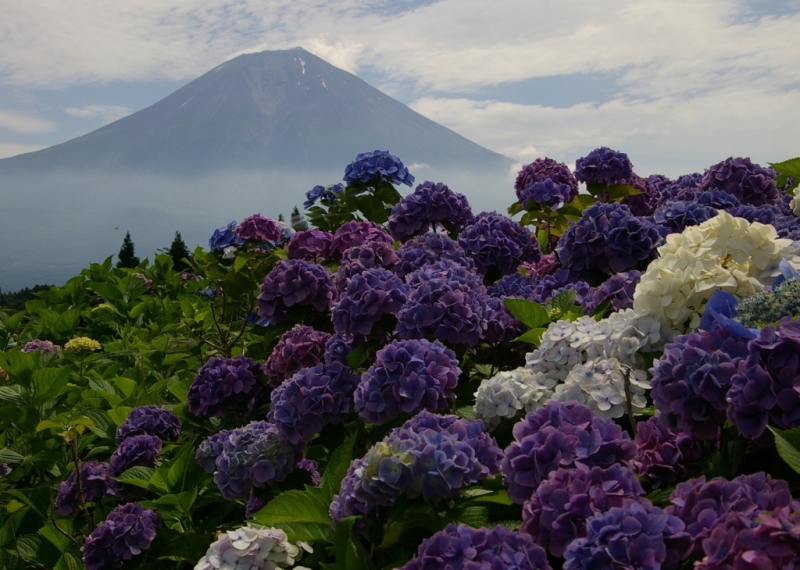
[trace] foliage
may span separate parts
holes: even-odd
[[[134,268],[139,265],[140,261],[138,257],[135,254],[135,247],[130,235],[127,231],[118,255],[117,267],[126,268]]]

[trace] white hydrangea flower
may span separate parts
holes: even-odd
[[[551,399],[556,381],[544,374],[534,372],[526,368],[522,367],[509,371],[502,371],[490,378],[483,380],[475,394],[476,400],[474,408],[476,417],[483,420],[487,429],[492,429],[498,425],[503,418],[511,419],[544,406]]]
[[[790,207],[794,215],[800,217],[800,193],[794,195],[790,203]]]
[[[563,380],[575,364],[582,363],[589,359],[593,348],[588,341],[591,337],[591,332],[598,323],[590,316],[583,316],[575,321],[560,320],[550,324],[542,335],[540,343],[537,349],[526,355],[526,367],[533,372],[545,375],[554,379]]]
[[[222,258],[225,259],[232,259],[236,257],[236,254],[238,250],[236,246],[232,245],[231,246],[225,247],[223,250],[223,254]]]
[[[312,547],[304,543],[292,544],[283,530],[272,528],[262,529],[247,525],[236,529],[222,533],[216,542],[211,544],[206,554],[195,566],[195,570],[272,570],[290,568],[302,553],[301,548],[310,552]]]
[[[632,413],[642,413],[647,405],[645,393],[650,387],[646,371],[629,368],[614,358],[594,360],[574,366],[563,383],[556,386],[552,400],[559,401],[575,400],[591,408],[595,412],[613,418],[622,417],[626,412],[625,378],[628,373]]]

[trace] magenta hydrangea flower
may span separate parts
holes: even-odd
[[[263,388],[264,371],[261,365],[243,355],[230,359],[212,357],[200,368],[189,389],[187,399],[189,411],[200,418],[206,416],[219,417],[226,413],[240,411],[248,406]]]
[[[418,234],[442,227],[450,231],[460,232],[475,219],[466,197],[453,191],[445,184],[426,181],[416,187],[414,192],[402,198],[392,209],[387,226],[393,238],[397,240],[406,240]]]
[[[143,434],[156,436],[163,441],[173,441],[179,437],[181,429],[181,423],[179,419],[172,411],[152,405],[132,409],[125,421],[116,429],[116,444],[120,445],[124,440],[130,437]]]
[[[361,221],[351,220],[343,224],[334,232],[331,245],[330,256],[335,259],[341,259],[344,252],[350,248],[367,243],[374,242],[383,243],[393,245],[393,239],[382,226],[370,221]]]
[[[513,427],[514,440],[506,449],[502,464],[502,469],[511,499],[521,505],[531,497],[540,483],[555,469],[582,466],[607,468],[616,463],[625,464],[635,456],[636,445],[622,428],[607,417],[593,414],[590,408],[573,401],[563,402],[552,402],[530,413]]]
[[[107,495],[112,495],[112,483],[109,463],[104,462],[92,461],[81,462],[80,471],[81,493],[85,502],[90,502],[98,500]],[[55,506],[61,516],[67,517],[79,512],[80,508],[80,501],[78,495],[76,472],[73,468],[65,481],[61,485],[55,501]]]
[[[474,260],[477,268],[482,274],[493,270],[501,275],[514,273],[522,262],[536,262],[540,260],[541,254],[538,242],[528,229],[524,228],[517,222],[500,214],[483,212],[477,216],[474,223],[469,225],[459,236],[458,243]]]
[[[315,228],[296,232],[290,239],[287,246],[288,259],[302,259],[307,261],[316,262],[326,259],[329,255],[331,246],[333,239],[333,235],[328,232]]]
[[[236,229],[237,237],[242,241],[254,241],[275,243],[281,240],[281,230],[274,221],[259,214],[255,214],[244,219]]]
[[[35,339],[35,340],[27,342],[22,349],[22,352],[27,353],[38,351],[42,354],[54,354],[60,357],[61,353],[61,347],[58,345],[51,342],[51,341]]]
[[[368,336],[380,323],[385,316],[397,314],[407,301],[409,287],[395,274],[383,268],[374,268],[352,276],[347,283],[332,310],[331,319],[336,332],[348,338],[362,339]],[[379,331],[378,334],[390,332],[394,324],[389,324],[389,331]]]
[[[775,204],[779,199],[779,194],[775,180],[777,173],[770,167],[765,168],[751,162],[750,157],[730,157],[707,169],[699,186],[700,191],[720,189],[735,197],[743,204],[761,205],[766,204]]]
[[[324,360],[326,344],[331,337],[329,333],[319,331],[311,327],[303,325],[297,325],[282,335],[265,364],[264,369],[269,378],[269,385],[274,388],[303,368],[313,367]]]
[[[393,184],[404,184],[410,186],[414,183],[414,176],[410,174],[399,158],[386,151],[375,150],[375,151],[358,154],[352,163],[346,167],[343,180],[349,185],[355,182],[360,182],[367,185],[373,185],[383,180]]]
[[[590,152],[587,156],[580,158],[576,161],[575,177],[579,181],[588,184],[603,184],[607,185],[618,184],[623,184],[633,176],[633,166],[626,153],[612,150],[607,147],[600,147]]]
[[[578,193],[578,182],[567,165],[547,157],[536,159],[531,163],[522,167],[517,176],[514,186],[518,200],[524,208],[547,207],[555,209],[564,203],[571,202]]]
[[[445,529],[436,533],[421,543],[414,558],[397,570],[443,570],[482,569],[551,570],[546,554],[529,536],[514,532],[500,525],[491,530],[483,527],[476,529],[464,524],[450,523]]]
[[[294,307],[310,307],[317,311],[323,312],[329,310],[336,297],[336,291],[331,272],[323,266],[304,260],[295,259],[278,262],[266,277],[262,285],[257,301],[259,317],[270,319],[271,325],[290,320],[289,311]]]
[[[431,342],[423,339],[417,340],[394,341],[377,352],[376,361],[362,376],[354,395],[355,406],[361,418],[370,423],[380,425],[402,413],[415,414],[423,410],[434,412],[442,410],[455,399],[454,391],[461,371],[455,353],[437,341]]]
[[[143,508],[141,504],[130,503],[116,507],[89,535],[81,549],[83,555],[82,560],[88,570],[120,569],[124,561],[129,561],[149,548],[156,535],[156,529],[162,527],[162,520],[159,514],[152,510]]]

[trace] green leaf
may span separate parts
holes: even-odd
[[[767,426],[775,437],[775,443],[779,454],[786,463],[796,472],[800,474],[800,428],[786,431],[781,430]]]
[[[63,552],[69,548],[71,541],[58,530],[55,527],[52,522],[49,522],[37,532],[49,541],[61,552]],[[66,532],[63,526],[61,528]]]
[[[550,321],[547,311],[541,304],[535,302],[522,299],[512,298],[505,298],[503,301],[505,306],[512,314],[516,318],[521,322],[531,328],[536,328],[549,325]]]
[[[131,407],[122,406],[118,406],[113,408],[107,412],[109,418],[113,421],[116,426],[119,426],[126,420],[132,409]]]
[[[332,453],[319,486],[323,499],[329,503],[335,494],[339,492],[341,486],[341,482],[345,476],[351,463],[356,434],[354,433],[349,437]]]
[[[66,389],[69,382],[69,369],[65,368],[45,368],[35,372],[33,376],[33,389],[36,396],[35,401],[41,403],[54,400],[60,396]]]
[[[465,524],[474,528],[477,528],[488,525],[488,508],[484,506],[474,505],[467,505],[453,510],[448,513],[448,517],[454,522]]]
[[[185,403],[187,399],[189,388],[191,384],[191,379],[185,379],[185,380],[173,383],[168,386],[168,391],[172,394],[177,398],[179,402]]]
[[[456,414],[461,418],[472,420],[476,419],[475,410],[474,406],[470,405],[468,406],[463,406],[456,409]]]
[[[273,499],[259,511],[254,514],[254,520],[266,526],[272,526],[283,529],[291,540],[320,541],[330,542],[332,522],[328,511],[329,503],[322,498],[317,489],[304,491],[294,490],[286,491]]]
[[[368,565],[369,556],[361,543],[357,538],[357,533],[353,533],[353,525],[357,517],[348,517],[341,519],[337,524],[334,533],[334,552],[337,564],[328,566],[328,568],[335,568],[338,570],[365,570],[370,567]]]
[[[545,306],[549,314],[554,313],[556,319],[562,316],[574,305],[577,294],[576,289],[571,288],[556,295],[549,300],[547,302]]]
[[[515,342],[525,342],[537,345],[541,342],[541,337],[546,330],[545,328],[535,328],[514,339]]]
[[[358,368],[374,353],[374,348],[370,342],[361,345],[350,352],[347,357],[347,362],[350,367],[354,369]]]
[[[16,406],[23,407],[27,407],[27,402],[25,396],[25,391],[23,387],[17,384],[15,384],[8,386],[0,386],[0,401],[5,401]]]
[[[155,469],[150,467],[136,466],[127,470],[114,479],[122,483],[133,485],[140,488],[147,489],[151,489],[150,480],[155,473]]]
[[[473,489],[466,489],[461,495],[467,497],[470,503],[479,502],[485,502],[506,505],[513,505],[513,501],[511,500],[507,490],[503,489],[496,490],[480,489],[476,489],[473,491],[481,491],[480,493],[474,492],[473,497],[469,491]]]
[[[45,420],[40,422],[36,427],[36,433],[40,432],[46,429],[63,429],[66,427],[64,422],[55,420]]]
[[[0,451],[0,462],[5,463],[10,463],[14,464],[21,463],[25,460],[24,456],[10,449],[6,448],[2,448]]]
[[[176,493],[197,488],[207,476],[206,472],[200,467],[195,458],[195,447],[192,443],[183,445],[177,452],[168,468],[166,476],[166,484],[171,491]]]
[[[593,196],[585,194],[578,194],[569,204],[569,205],[582,211],[597,202],[597,199]]]
[[[119,376],[112,379],[113,383],[119,391],[123,394],[125,398],[129,398],[135,393],[138,388],[138,383],[131,379]]]
[[[778,163],[769,163],[772,168],[777,171],[779,175],[775,180],[779,189],[786,185],[789,177],[793,178],[794,182],[791,188],[787,189],[791,192],[800,184],[800,157],[798,157]]]
[[[84,567],[81,561],[72,554],[67,552],[64,552],[59,559],[53,570],[81,570],[86,567]]]

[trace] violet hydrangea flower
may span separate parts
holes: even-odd
[[[367,185],[376,184],[379,180],[384,180],[392,184],[404,184],[410,186],[414,183],[414,176],[410,174],[399,158],[386,151],[375,150],[375,151],[358,154],[352,163],[346,167],[343,180],[349,185],[357,181]]]
[[[391,236],[398,240],[406,240],[417,234],[426,232],[439,226],[458,232],[462,230],[475,219],[469,204],[465,196],[454,192],[445,184],[426,181],[416,187],[414,192],[402,198],[392,209],[387,225]]]
[[[329,333],[319,331],[311,327],[303,325],[297,325],[282,335],[264,366],[265,373],[269,376],[269,385],[274,388],[303,368],[313,367],[324,360],[326,344],[331,337]]]
[[[159,457],[159,454],[162,448],[162,441],[159,437],[144,434],[129,437],[122,441],[117,448],[112,454],[109,462],[112,476],[116,477],[122,474],[126,470],[135,466],[142,466],[151,467]]]
[[[116,507],[89,535],[81,549],[83,555],[82,560],[88,570],[120,569],[123,561],[130,560],[149,548],[156,535],[156,529],[162,526],[162,520],[159,514],[136,503],[129,503]]]
[[[621,184],[630,179],[633,173],[631,161],[625,153],[613,150],[607,147],[600,147],[590,152],[587,156],[580,158],[576,161],[575,176],[578,181],[588,184],[601,184],[606,185]]]
[[[287,246],[288,259],[301,259],[313,262],[317,262],[328,257],[333,239],[333,235],[328,232],[315,228],[296,232],[290,239]]]
[[[393,244],[393,239],[382,226],[370,221],[363,221],[351,220],[343,224],[334,232],[330,249],[330,256],[335,259],[340,259],[345,251],[353,247],[372,242],[385,243],[391,245]]]
[[[137,435],[145,434],[159,437],[163,441],[172,441],[177,439],[180,434],[181,426],[180,420],[172,411],[152,405],[132,409],[125,421],[116,429],[116,444],[120,445],[125,439]]]
[[[306,200],[304,203],[304,208],[308,209],[315,204],[318,199],[323,203],[330,204],[337,199],[339,194],[344,190],[343,184],[338,183],[325,187],[318,185],[314,186],[312,189],[306,192]]]
[[[247,241],[254,241],[275,243],[281,240],[281,230],[274,221],[259,214],[255,214],[244,219],[236,229],[236,235],[242,242]]]
[[[657,416],[649,418],[646,422],[637,423],[636,437],[637,449],[636,455],[630,463],[633,470],[654,489],[669,485],[683,479],[697,469],[699,464],[706,456],[706,451],[700,441],[694,435],[681,429],[672,429],[665,427]]]
[[[624,182],[639,192],[639,194],[625,196],[620,202],[627,206],[633,215],[638,216],[648,216],[652,214],[660,202],[661,194],[657,187],[650,183],[649,179],[643,178],[633,173],[631,178]]]
[[[22,352],[27,353],[38,351],[42,354],[54,354],[60,357],[61,353],[61,347],[49,341],[45,340],[35,339],[35,340],[27,342],[22,349]]]
[[[243,409],[259,394],[263,387],[263,367],[242,354],[232,359],[212,357],[200,368],[189,389],[187,399],[190,413],[200,417],[208,416],[219,417],[228,412],[232,412]]]
[[[522,167],[517,176],[514,186],[518,200],[525,209],[537,207],[549,207],[554,209],[564,203],[570,202],[578,193],[578,182],[567,165],[550,158],[538,158],[531,163]]]
[[[458,243],[474,260],[477,268],[482,274],[493,270],[502,275],[514,273],[522,262],[537,262],[542,257],[538,242],[528,229],[524,228],[517,222],[495,212],[490,213],[484,212],[476,217],[474,223],[470,225],[459,235]]]
[[[520,505],[531,497],[541,481],[545,479],[551,471],[560,467],[569,468],[579,465],[607,468],[616,463],[626,462],[633,458],[637,446],[621,428],[609,418],[593,414],[590,408],[576,402],[551,402],[543,407],[530,413],[513,427],[514,441],[506,448],[502,468],[511,499]]]
[[[335,275],[338,286],[340,290],[346,286],[346,281],[351,277],[373,268],[392,269],[398,260],[397,254],[391,244],[380,241],[373,241],[349,248],[343,252],[340,266]]]
[[[461,371],[455,353],[437,341],[431,342],[424,339],[394,341],[377,352],[376,361],[362,376],[354,395],[355,406],[361,418],[370,423],[380,425],[402,413],[415,414],[423,410],[434,412],[444,409],[455,397],[454,391]]]
[[[91,502],[112,494],[110,466],[107,462],[85,461],[80,465],[81,489],[84,502]],[[77,485],[76,472],[73,468],[68,477],[61,485],[55,501],[55,506],[61,516],[67,517],[79,512],[80,508]]]
[[[258,316],[270,319],[271,323],[275,324],[289,320],[289,310],[293,307],[311,307],[317,311],[324,312],[331,307],[336,296],[336,291],[332,276],[328,269],[320,265],[305,260],[295,259],[278,262],[266,277],[263,283],[257,300],[258,308]]]
[[[585,313],[588,314],[604,303],[610,303],[610,307],[612,312],[622,311],[633,307],[633,295],[636,287],[641,277],[641,272],[634,270],[629,271],[620,273],[611,276],[599,286],[591,290],[583,304]]]
[[[701,191],[716,189],[721,189],[736,197],[743,204],[759,205],[776,203],[780,197],[775,180],[777,173],[771,168],[765,168],[751,162],[750,158],[730,157],[707,169],[699,187]]]
[[[409,289],[394,273],[382,268],[374,268],[352,276],[348,281],[332,310],[331,319],[336,332],[347,337],[362,338],[368,336],[379,323],[384,316],[397,314],[407,300]]]
[[[426,233],[411,239],[402,245],[397,252],[398,260],[393,270],[402,278],[412,273],[423,266],[431,264],[441,260],[450,260],[470,270],[474,270],[475,263],[458,243],[444,234]]]
[[[683,201],[672,201],[661,205],[657,208],[653,214],[653,221],[660,226],[665,228],[671,233],[681,233],[686,227],[699,225],[712,217],[717,216],[717,210],[710,206],[706,206],[695,202]]]

